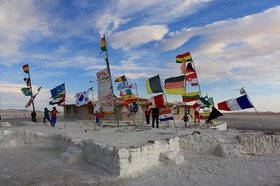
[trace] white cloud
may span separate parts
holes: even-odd
[[[118,48],[122,48],[125,50],[127,50],[134,47],[138,47],[140,45],[145,44],[151,41],[156,41],[161,40],[168,31],[168,28],[164,25],[153,25],[151,26],[142,26],[136,27],[120,32],[117,33],[110,36],[110,40],[113,42],[111,44],[113,48],[117,49]]]

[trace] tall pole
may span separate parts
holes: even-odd
[[[173,121],[176,133],[177,133],[177,127],[173,116]],[[163,93],[163,94],[165,98],[166,102],[167,103],[168,103],[167,100],[166,94],[165,94],[163,90]],[[162,87],[163,87],[161,82],[160,80],[160,83],[162,90],[164,89]],[[169,110],[171,110],[169,106],[167,106]],[[173,115],[173,114],[172,113],[172,115]]]
[[[198,82],[198,77],[197,73],[193,59],[192,62],[189,63],[193,63],[193,66],[197,77],[195,78],[197,78],[198,86],[200,94],[200,97],[202,97],[202,94],[199,81]],[[190,53],[190,55],[191,55],[191,54]],[[191,58],[192,60],[192,57]]]
[[[255,104],[252,104],[255,111],[263,127],[266,134],[267,134],[267,131],[265,126],[261,119],[261,118],[259,114],[254,105]],[[250,102],[251,104],[252,102],[244,88],[243,86],[242,88],[244,92],[247,96]]]
[[[117,122],[118,127],[119,125],[119,123],[118,118],[116,112],[117,114],[117,110],[114,99],[114,96],[115,98],[113,89],[112,78],[110,68],[108,54],[107,46],[105,36],[105,34],[103,34],[103,36],[105,43],[106,48],[105,55],[105,59],[109,75],[110,79],[112,93],[113,97],[112,100],[113,98],[114,112],[115,118]]]
[[[33,110],[31,114],[32,120],[34,122],[36,122],[36,114],[35,110],[34,97],[33,93],[31,80],[30,71],[29,65],[27,63],[28,67],[28,73],[29,71],[28,76],[30,83],[30,89],[31,93],[32,105]]]

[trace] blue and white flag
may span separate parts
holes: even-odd
[[[173,120],[174,119],[170,109],[169,108],[164,108],[166,109],[162,109],[160,112],[159,117],[160,122],[171,120]]]
[[[120,83],[117,88],[119,90],[127,88],[129,88],[129,85],[127,81]]]

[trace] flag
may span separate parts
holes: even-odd
[[[161,94],[150,98],[148,102],[149,109],[150,108],[164,108],[166,107],[164,103],[163,94]]]
[[[124,82],[128,80],[126,78],[124,74],[123,76],[117,77],[115,81],[116,82]]]
[[[220,116],[223,116],[223,114],[218,111],[215,107],[212,107],[212,110],[207,120],[205,121],[208,122],[209,122],[214,119]]]
[[[118,86],[117,89],[119,90],[124,89],[129,87],[128,83],[126,80],[125,82],[121,82]]]
[[[127,95],[132,95],[132,93],[131,89],[127,88],[129,89],[124,89],[120,90],[120,95],[121,97]]]
[[[192,61],[192,58],[189,52],[182,54],[176,56],[176,63],[182,63],[183,60],[188,61]]]
[[[170,108],[164,108],[163,110],[162,108],[159,114],[159,119],[162,123],[164,121],[173,120],[174,119],[172,114]]]
[[[54,98],[53,99],[53,100],[49,102],[49,105],[53,105],[56,104],[60,106],[60,104],[61,106],[63,102],[65,102],[66,93],[65,92],[60,95]]]
[[[198,83],[197,76],[196,72],[190,72],[192,73],[188,73],[185,77],[186,83],[186,85],[196,86],[200,85]]]
[[[211,104],[209,105],[212,105],[213,107],[214,103],[213,97],[210,97],[210,99],[209,97],[207,101]]]
[[[206,120],[206,118],[207,120],[210,114],[210,112],[204,112],[199,114],[200,119]]]
[[[186,69],[186,73],[195,72],[194,68],[193,67],[192,63],[188,63]]]
[[[37,91],[37,93],[32,96],[31,96],[30,100],[26,103],[25,108],[29,108],[30,106],[33,102],[40,91],[41,89],[41,87],[39,87]]]
[[[27,86],[30,87],[31,85],[30,78],[24,78],[23,80],[25,81]]]
[[[159,75],[152,77],[147,80],[146,81],[146,87],[148,94],[157,93],[163,92]]]
[[[89,97],[89,94],[90,90],[88,90],[86,91],[77,93],[75,96],[76,100],[76,106],[81,106],[85,104],[88,104],[92,102]]]
[[[183,76],[173,77],[169,78],[165,80],[165,82],[164,89],[167,94],[184,95],[185,93],[185,85],[184,78],[185,80],[185,75],[181,75]]]
[[[245,94],[235,99],[230,99],[226,101],[221,102],[216,105],[218,105],[218,109],[221,110],[229,111],[242,110],[249,108],[253,108],[254,107],[250,101],[249,100],[247,96],[247,94]]]
[[[28,64],[25,64],[25,66],[24,64],[22,68],[25,73],[29,74],[29,68]]]
[[[21,90],[24,95],[27,96],[31,96],[31,92],[30,88],[22,88]]]
[[[194,101],[200,98],[200,92],[198,91],[196,92],[186,92],[185,95],[182,96],[183,103],[184,102],[189,102]]]
[[[200,105],[201,108],[205,107],[209,107],[211,105],[205,98],[201,97],[195,102]]]
[[[50,90],[51,94],[51,96],[52,98],[61,97],[61,93],[62,95],[65,91],[65,84],[64,83],[60,85],[59,85],[56,87]]]
[[[125,105],[131,104],[132,103],[136,101],[137,99],[136,95],[132,94],[133,95],[126,95],[122,97],[123,103]]]
[[[103,51],[107,51],[106,47],[106,43],[105,38],[106,37],[101,38],[100,49],[101,47],[101,52],[99,53],[105,52]]]
[[[133,83],[129,85],[129,88],[132,89],[136,89],[137,88],[137,84],[135,83]]]

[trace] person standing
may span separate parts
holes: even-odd
[[[159,109],[157,108],[153,108],[151,109],[152,111],[152,126],[154,129],[154,125],[156,122],[156,128],[159,128]]]
[[[150,120],[151,110],[148,106],[145,111],[146,123],[146,124],[150,124]]]
[[[200,118],[199,113],[200,109],[200,105],[199,105],[193,109],[195,109],[195,115],[194,113],[195,117],[194,123],[195,122],[196,124],[196,122],[200,123]]]
[[[185,112],[185,114],[182,120],[185,122],[185,127],[187,127],[187,123],[189,120],[187,112]]]
[[[59,113],[56,109],[56,107],[53,107],[53,110],[51,112],[51,126],[53,126],[54,127],[56,123],[57,118],[57,114],[59,114]]]
[[[95,115],[96,119],[96,124],[100,126],[100,119],[101,115],[97,110]]]
[[[51,124],[50,116],[50,112],[52,112],[45,107],[44,110],[44,114],[43,123],[47,122],[45,120],[47,119]]]

